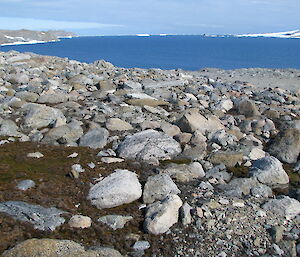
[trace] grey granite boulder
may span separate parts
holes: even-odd
[[[298,200],[291,198],[287,196],[283,196],[282,198],[278,199],[272,199],[270,200],[261,207],[265,210],[268,210],[283,216],[288,219],[291,219],[300,214],[300,203]]]
[[[50,230],[52,231],[65,222],[64,218],[60,217],[60,215],[65,213],[67,213],[63,211],[53,207],[49,208],[46,208],[39,205],[35,205],[29,204],[25,202],[19,201],[10,201],[6,202],[0,203],[0,212],[6,213],[8,215],[18,220],[27,222],[32,223],[35,229],[44,230]]]
[[[23,106],[23,111],[25,111],[26,115],[24,119],[23,125],[26,127],[32,128],[36,128],[37,129],[49,126],[54,127],[58,127],[66,124],[66,119],[62,112],[58,109],[46,106],[46,105],[30,103]]]
[[[148,177],[147,181],[144,187],[143,195],[143,199],[144,203],[149,204],[147,203],[152,203],[158,200],[162,200],[171,194],[175,194],[175,195],[180,193],[180,191],[176,185],[168,174],[161,174],[157,175]]]
[[[195,132],[197,130],[203,134],[207,131],[211,132],[219,130],[224,128],[219,119],[215,116],[211,115],[206,118],[199,113],[198,110],[193,109],[189,109],[177,122],[178,127],[180,128],[182,132],[186,132],[191,133]]]
[[[130,203],[138,199],[142,196],[142,188],[140,183],[135,173],[127,170],[116,170],[116,171],[93,186],[91,187],[87,198],[91,201],[93,205],[100,209],[107,208],[111,208],[125,204]]]
[[[146,215],[144,225],[145,230],[149,233],[157,235],[167,232],[171,226],[178,222],[179,210],[183,203],[182,202],[179,196],[175,195],[171,195],[161,201],[156,202],[152,204],[147,207]]]
[[[47,144],[72,144],[72,145],[76,144],[77,140],[83,135],[83,130],[78,122],[73,121],[65,125],[58,127],[50,129],[45,135],[41,142]]]
[[[45,239],[37,239],[33,238],[20,243],[13,248],[4,252],[3,257],[35,257],[39,256],[48,257],[97,257],[122,257],[122,255],[117,251],[113,249],[104,247],[97,247],[90,250],[85,248],[79,244],[73,241],[69,240]]]
[[[288,163],[296,163],[300,152],[300,129],[295,128],[291,128],[284,131],[278,135],[277,136],[274,141],[270,146],[268,150],[269,153],[277,158],[281,161]]]
[[[181,148],[180,144],[171,137],[161,132],[156,131],[149,129],[151,130],[146,130],[127,137],[125,139],[118,147],[117,151],[119,156],[126,159],[133,159],[143,161],[149,161],[166,160],[176,156],[181,152]]]
[[[279,184],[288,184],[289,182],[289,178],[287,174],[283,168],[282,164],[279,160],[272,156],[268,156],[270,157],[265,157],[257,160],[255,161],[250,169],[249,174],[252,177],[257,179],[260,183],[265,184],[271,186]]]
[[[102,128],[96,128],[89,131],[80,138],[80,142],[79,145],[82,146],[86,146],[95,149],[99,148],[103,148],[107,143],[107,138],[108,140],[109,133],[106,129]]]

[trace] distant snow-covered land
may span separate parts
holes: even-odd
[[[247,34],[235,35],[238,37],[268,37],[285,38],[300,38],[300,30],[295,30],[293,31],[281,32],[273,33],[255,34]]]

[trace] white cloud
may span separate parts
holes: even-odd
[[[0,17],[1,30],[2,29],[25,29],[38,30],[61,29],[97,29],[111,27],[123,27],[123,25],[115,24],[107,24],[92,22],[84,22],[66,21],[48,20],[40,19],[24,18],[4,17]]]

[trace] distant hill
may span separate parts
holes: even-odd
[[[0,45],[9,44],[17,44],[32,43],[45,42],[54,41],[58,41],[60,37],[61,38],[66,38],[73,37],[77,36],[73,33],[59,30],[39,31],[26,30],[22,29],[23,30],[0,30]]]
[[[295,30],[293,31],[281,32],[273,33],[255,34],[247,34],[235,35],[238,37],[269,37],[286,38],[300,38],[300,30]]]

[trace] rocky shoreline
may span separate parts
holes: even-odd
[[[118,68],[102,60],[89,64],[62,58],[10,51],[0,54],[0,255],[7,256],[212,256],[220,257],[245,256],[297,256],[300,252],[300,164],[298,160],[300,151],[300,70],[247,69],[230,71],[209,69],[193,72],[179,70],[139,69]]]

